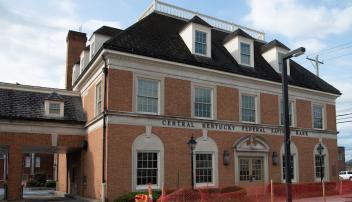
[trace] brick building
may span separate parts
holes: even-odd
[[[20,94],[25,97],[40,95],[36,102],[41,110],[26,117],[31,124],[43,121],[51,123],[52,127],[37,126],[34,137],[44,133],[42,144],[15,146],[3,147],[11,152],[44,149],[58,153],[58,191],[95,199],[107,198],[111,200],[124,193],[144,189],[150,182],[155,189],[163,188],[170,190],[191,186],[191,173],[194,172],[195,187],[208,186],[262,184],[270,182],[284,182],[284,152],[282,127],[281,84],[282,56],[291,50],[276,39],[266,43],[264,33],[191,12],[182,16],[164,12],[161,8],[169,5],[156,1],[157,6],[151,7],[138,22],[124,30],[104,26],[94,32],[87,43],[86,34],[74,31],[67,32],[66,90],[33,87],[4,84],[0,86],[0,92]],[[322,165],[325,181],[333,181],[338,179],[336,118],[335,103],[341,92],[291,59],[288,63],[291,137],[292,173],[294,183],[314,182],[320,179]],[[194,170],[191,172],[191,154],[186,142],[193,136],[197,142],[194,158]],[[324,148],[321,161],[317,149],[320,144]],[[53,127],[65,128],[63,135]],[[0,131],[0,138],[7,137],[5,132]],[[18,181],[12,177],[15,186]],[[9,126],[9,130],[17,131]]]
[[[346,169],[345,151],[345,147],[340,147],[339,145],[338,150],[338,169],[339,173],[341,171],[345,171]]]

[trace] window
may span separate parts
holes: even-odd
[[[324,178],[325,176],[325,155],[319,156],[321,155],[315,155],[315,170],[316,178],[321,178],[321,174]]]
[[[329,162],[328,151],[326,146],[321,143],[319,143],[315,146],[314,153],[314,165],[315,177],[317,181],[321,179],[321,176],[327,181],[329,177],[329,166],[328,168]],[[319,153],[319,149],[320,147],[320,151]]]
[[[195,53],[202,54],[202,55],[206,55],[207,53],[207,48],[206,39],[207,33],[201,31],[197,31],[196,29],[195,34]]]
[[[158,153],[156,152],[137,152],[137,182],[137,186],[140,185],[149,185],[147,184],[157,185],[158,183]]]
[[[31,166],[31,157],[30,156],[26,156],[25,159],[25,167],[28,168]]]
[[[264,174],[263,170],[264,164],[264,159],[259,157],[252,158],[248,157],[240,157],[239,160],[239,167],[240,181],[251,181],[249,182],[256,181],[263,181],[264,179]]]
[[[289,101],[289,126],[293,126],[293,101]],[[284,113],[283,104],[283,100],[281,100],[280,105],[280,113],[281,117],[280,124],[283,125],[284,125]]]
[[[313,108],[313,128],[319,129],[323,129],[323,107],[318,105],[314,105]]]
[[[256,121],[256,97],[254,96],[246,95],[242,95],[241,107],[241,111],[242,121],[247,122],[251,122],[255,123]]]
[[[159,112],[159,81],[154,80],[142,79],[138,79],[137,100],[137,112],[149,113],[156,114]]]
[[[246,43],[241,42],[240,45],[240,52],[241,60],[241,64],[250,65],[250,45]]]
[[[96,90],[95,105],[95,109],[96,115],[100,114],[102,111],[102,82],[99,82],[96,86]]]
[[[278,53],[278,67],[279,69],[278,70],[281,74],[283,70],[284,61],[283,60],[284,54],[282,53]]]
[[[40,163],[41,161],[40,157],[36,157],[35,160],[35,167],[38,168],[40,167]]]
[[[295,179],[294,164],[295,163],[294,160],[294,155],[291,155],[291,171],[290,169],[291,173],[291,179]],[[286,178],[286,174],[285,159],[285,155],[282,156],[282,160],[283,176],[283,180],[287,179]]]
[[[213,183],[213,154],[211,153],[196,153],[195,159],[196,157],[195,164],[195,182],[198,183]]]
[[[197,117],[207,118],[211,118],[212,116],[212,89],[199,87],[196,87],[195,90],[194,110],[194,115]]]
[[[49,114],[52,115],[60,115],[60,103],[49,103]]]

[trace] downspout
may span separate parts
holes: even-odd
[[[107,80],[108,70],[106,57],[103,53],[102,57],[104,62],[103,72],[104,76],[104,90],[103,117],[103,141],[102,150],[103,148],[102,155],[102,192],[101,194],[102,198],[102,202],[105,202],[106,200],[106,171],[105,173],[106,165],[106,123],[107,105]]]

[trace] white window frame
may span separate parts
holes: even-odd
[[[31,157],[29,156],[25,156],[25,168],[30,168],[31,166]]]
[[[135,83],[134,92],[134,96],[133,103],[134,109],[133,111],[140,114],[160,115],[163,114],[163,101],[164,95],[163,97],[164,85],[164,80],[160,78],[143,75],[135,75],[134,81],[135,80],[134,85]],[[150,80],[155,81],[158,83],[158,100],[157,113],[151,112],[146,112],[138,111],[138,83],[140,79],[146,80]]]
[[[240,92],[239,95],[239,113],[240,117],[239,117],[240,122],[245,123],[254,124],[258,124],[260,119],[260,95],[258,93],[244,92]],[[243,121],[242,118],[242,96],[254,96],[255,98],[255,122]]]
[[[289,126],[291,127],[295,127],[296,125],[296,103],[295,99],[289,99],[289,104],[292,103],[292,119],[291,117],[292,121],[292,125]],[[283,100],[281,96],[279,96],[279,125],[282,126],[283,124],[281,123],[282,115],[283,112],[281,112],[281,101]]]
[[[57,101],[45,100],[44,106],[45,110],[45,114],[46,116],[55,117],[63,117],[64,115],[64,102],[60,101]],[[51,114],[50,111],[50,104],[59,104],[60,106],[60,113],[58,114]]]
[[[250,43],[242,41],[240,41],[239,44],[239,54],[240,64],[248,66],[252,66],[252,60],[251,62],[252,54],[252,47]],[[242,58],[242,44],[247,45],[248,45],[249,49],[249,56],[248,54],[249,60],[249,64],[243,63]]]
[[[160,151],[158,150],[136,150],[135,153],[135,165],[136,165],[134,170],[135,174],[135,180],[137,181],[137,177],[138,159],[138,153],[157,153],[157,184],[151,184],[151,185],[153,189],[157,189],[160,188],[160,169]],[[137,185],[137,182],[134,182],[136,183],[136,190],[146,190],[148,188],[148,184],[144,185]]]
[[[316,103],[312,103],[311,106],[311,110],[312,124],[312,128],[318,130],[325,130],[326,126],[326,109],[325,104]],[[322,107],[322,128],[315,128],[314,123],[314,106],[317,106]]]
[[[324,181],[328,181],[330,176],[329,169],[329,155],[328,148],[321,142],[320,142],[315,145],[313,153],[313,163],[314,161],[313,168],[313,172],[314,178],[316,182],[320,182],[321,179],[316,177],[316,165],[315,156],[319,154],[317,150],[319,143],[324,147],[324,150],[322,155],[324,155]]]
[[[194,171],[193,169],[194,175],[194,182],[196,187],[202,187],[211,186],[215,186],[215,156],[215,152],[213,151],[195,151],[193,157],[193,165]],[[196,178],[196,154],[211,154],[212,156],[212,181],[208,183],[197,183]]]
[[[38,156],[36,156],[35,159],[35,168],[40,168],[41,166],[41,158]],[[39,165],[38,166],[38,164],[39,164]]]
[[[158,154],[158,173],[157,184],[152,186],[153,189],[161,189],[164,182],[164,147],[163,143],[159,137],[151,133],[151,128],[147,129],[147,126],[146,128],[146,133],[140,135],[136,137],[132,145],[132,172],[131,170],[132,176],[132,183],[131,183],[133,192],[134,191],[145,190],[148,188],[148,185],[137,185],[137,153],[140,152],[157,152]]]
[[[194,34],[194,53],[198,55],[205,56],[209,55],[208,54],[208,32],[204,31],[205,30],[195,29]],[[205,35],[205,42],[206,40],[205,44],[202,45],[205,45],[205,54],[196,52],[196,45],[198,42],[196,40],[196,33],[199,32],[206,34]]]
[[[294,178],[290,180],[292,180],[292,182],[297,183],[299,182],[299,155],[298,150],[296,146],[293,142],[291,142],[290,149],[291,150],[291,154],[293,157],[294,162],[293,165]],[[280,160],[281,176],[281,180],[283,183],[287,181],[282,177],[284,176],[283,169],[283,157],[285,154],[284,143],[283,143],[280,150]]]
[[[216,94],[217,96],[216,90],[216,86],[211,85],[202,83],[192,83],[191,86],[191,108],[192,116],[193,118],[211,120],[215,120],[216,118],[217,110],[216,100],[217,102]],[[195,115],[195,89],[197,88],[201,88],[210,89],[211,91],[211,117],[199,117]]]
[[[94,104],[94,111],[95,115],[99,115],[102,111],[103,113],[104,92],[103,91],[103,83],[101,80],[99,81],[95,84],[95,89]],[[97,93],[98,87],[100,84],[101,92],[101,101],[100,99],[101,105],[101,109],[99,110],[101,110],[99,113],[98,110],[98,104]]]

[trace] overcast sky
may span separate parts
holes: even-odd
[[[94,1],[84,0],[0,0],[0,81],[5,82],[64,88],[64,83],[66,44],[66,34],[69,29],[77,30],[81,26],[84,32],[89,33],[103,25],[125,28],[134,23],[152,1],[150,0],[99,0]],[[352,67],[349,61],[352,56],[352,0],[339,1],[335,0],[251,0],[164,0],[169,3],[257,29],[265,32],[267,41],[277,38],[292,49],[301,46],[307,47],[307,54],[296,60],[311,71],[315,72],[314,67],[304,58],[319,53],[325,62],[320,71],[321,77],[339,89],[343,94],[337,101],[337,114],[352,113]],[[352,123],[338,124],[339,133],[338,138],[339,145],[346,146],[348,160],[352,158]]]

